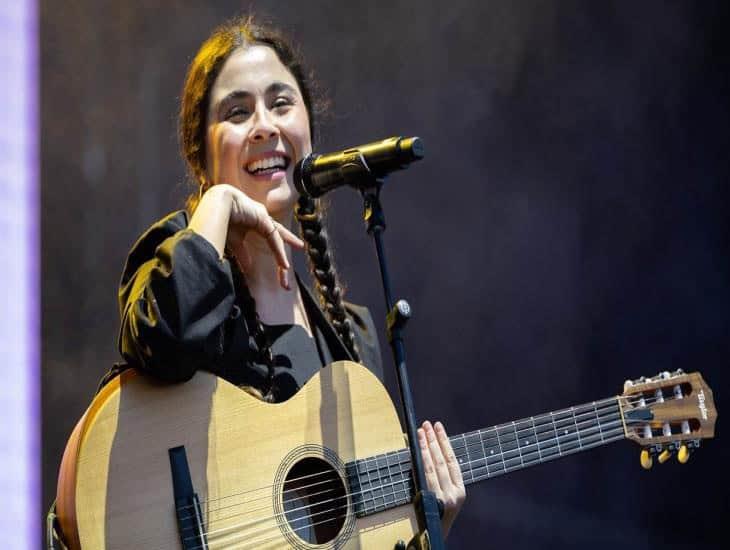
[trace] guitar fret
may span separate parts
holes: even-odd
[[[481,439],[477,432],[473,432],[466,434],[465,438],[467,449],[467,457],[469,461],[472,478],[479,475],[480,463],[481,456],[480,458],[479,450],[481,447]]]
[[[382,489],[383,501],[383,505],[386,509],[390,503],[388,499],[390,495],[388,495],[387,489],[390,488],[392,494],[393,491],[390,477],[388,472],[382,477],[380,477],[380,471],[384,468],[381,465],[381,460],[386,458],[382,455],[378,457],[376,462],[378,467],[378,473],[379,479]],[[385,467],[387,471],[387,459],[386,461]]]
[[[536,417],[537,432],[538,436],[537,438],[542,454],[547,456],[546,453],[549,453],[557,437],[555,432],[549,415]]]
[[[580,439],[580,435],[575,415],[574,407],[571,407],[572,416],[574,425],[576,429],[576,433],[578,437],[578,441],[579,447],[582,447]]]
[[[478,430],[479,437],[483,455],[484,457],[484,461],[487,475],[489,475],[489,467],[488,458],[484,444],[484,440],[482,436],[482,431]]]
[[[396,492],[397,487],[401,481],[399,479],[395,478],[391,469],[391,461],[392,455],[386,455],[386,459],[387,467],[388,474],[391,485],[393,501],[393,504],[397,504],[399,502],[399,498]],[[400,472],[398,470],[398,475]]]
[[[369,500],[374,502],[374,495],[372,487],[373,487],[372,479],[371,478],[369,465],[370,459],[366,459],[364,463],[365,465],[365,472],[367,476],[368,489],[362,493],[365,495],[371,495],[369,497],[365,496],[365,500]]]
[[[495,437],[496,433],[496,429],[492,428],[479,431],[481,438],[483,452],[485,459],[485,466],[487,471],[487,475],[491,475],[495,468],[501,468],[501,459]]]
[[[594,400],[593,405],[594,412],[598,425],[599,431],[602,432],[601,425],[597,410],[596,402]],[[602,441],[603,439],[602,433],[601,433]]]
[[[487,437],[486,441],[492,440],[494,441],[486,445],[486,448],[489,448],[489,453],[486,457],[487,464],[490,464],[490,460],[492,460],[491,465],[498,468],[503,468],[502,459],[502,452],[499,446],[499,441],[497,431],[494,427],[493,429],[485,430],[485,433],[493,432],[493,435]]]
[[[552,412],[550,412],[550,415],[552,423],[553,430],[555,434],[555,437],[558,448],[558,454],[562,454],[562,452],[560,448],[560,439],[557,432],[554,416]]]
[[[461,438],[463,443],[466,454],[466,465],[469,469],[468,473],[472,481],[474,478],[473,469],[470,461],[469,456],[468,446],[466,440],[466,434],[461,434]],[[467,473],[463,468],[462,470],[463,473]]]
[[[496,427],[495,432],[499,449],[500,461],[502,467],[502,471],[506,470],[505,469],[504,458],[504,452],[499,431]]]
[[[523,462],[522,454],[519,443],[519,439],[516,427],[516,425],[515,421],[512,421],[512,425],[514,430],[515,438],[517,446],[517,449],[519,453],[521,463],[524,465],[524,460]]]
[[[534,417],[530,417],[532,424],[533,430],[535,437],[539,457],[542,459],[542,454],[541,454],[539,438],[537,432],[535,425]]]
[[[373,457],[369,460],[371,461],[374,467],[368,470],[368,475],[372,485],[374,485],[371,492],[373,501],[373,505],[375,512],[380,511],[378,501],[382,498],[383,488],[381,483],[378,483],[381,481],[378,469],[377,457]],[[374,475],[375,483],[372,482],[371,472]]]

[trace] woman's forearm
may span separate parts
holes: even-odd
[[[231,212],[231,206],[233,199],[231,192],[227,185],[216,185],[207,191],[202,197],[189,223],[188,227],[211,243],[218,253],[219,257],[223,257],[226,243]]]

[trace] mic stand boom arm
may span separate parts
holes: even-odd
[[[402,331],[411,314],[410,307],[404,299],[394,304],[383,244],[383,233],[386,227],[384,215],[379,197],[383,181],[361,172],[363,179],[357,186],[361,191],[364,202],[364,217],[367,227],[367,231],[373,238],[378,259],[385,299],[387,315],[386,320],[388,341],[392,349],[408,438],[413,470],[415,492],[414,499],[421,531],[406,546],[401,540],[394,547],[398,550],[438,550],[445,549],[440,520],[442,513],[434,493],[428,490],[417,435],[415,410],[406,367],[405,350]]]

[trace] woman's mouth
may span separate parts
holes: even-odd
[[[290,160],[286,155],[280,154],[271,154],[257,159],[250,162],[245,166],[245,170],[252,176],[267,177],[279,173],[283,175],[289,164]]]

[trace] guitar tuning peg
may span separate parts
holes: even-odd
[[[666,449],[660,453],[658,457],[659,462],[662,464],[671,458],[672,454],[673,454],[672,450],[668,449]]]
[[[653,462],[653,458],[651,454],[648,449],[642,449],[640,456],[640,462],[642,467],[646,470],[652,469]]]
[[[686,444],[682,444],[679,449],[677,456],[678,461],[682,464],[686,464],[689,459],[691,452],[690,448]]]

